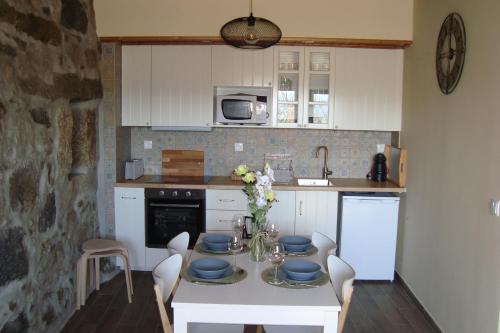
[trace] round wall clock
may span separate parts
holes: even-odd
[[[456,87],[460,79],[464,65],[466,46],[466,38],[464,22],[461,16],[457,13],[451,13],[445,19],[441,27],[437,42],[436,57],[436,70],[437,78],[441,91],[445,94],[450,94]]]

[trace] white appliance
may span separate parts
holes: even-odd
[[[271,97],[272,91],[268,88],[240,87],[242,88],[216,88],[214,99],[215,103],[214,110],[214,122],[220,124],[258,125],[271,125],[271,119],[270,113],[271,105]]]
[[[400,198],[390,193],[363,193],[345,192],[340,194],[339,199],[340,212],[338,220],[337,234],[339,257],[351,265],[356,272],[356,280],[394,280],[394,275],[396,248],[398,216]]]
[[[142,159],[132,159],[134,160],[126,161],[125,164],[125,179],[128,180],[133,180],[143,176],[144,172],[144,164]]]

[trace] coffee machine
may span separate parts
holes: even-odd
[[[387,169],[386,158],[384,154],[382,153],[377,153],[374,157],[374,159],[372,167],[370,171],[367,175],[367,178],[377,182],[382,182],[387,180]]]

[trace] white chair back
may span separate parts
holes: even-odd
[[[172,291],[178,279],[182,265],[182,258],[181,254],[174,254],[161,262],[155,267],[152,273],[155,285],[158,285],[162,298],[164,302],[169,298]]]
[[[346,297],[350,294],[355,276],[355,272],[353,268],[348,264],[338,257],[333,255],[329,255],[327,260],[328,264],[328,269],[332,283],[338,298],[341,303],[345,303]]]
[[[169,249],[170,254],[174,254],[176,253],[181,254],[181,255],[184,261],[185,260],[189,242],[189,233],[187,232],[182,232],[172,239],[167,245],[168,251]]]
[[[318,255],[321,259],[321,261],[325,269],[327,268],[327,259],[328,255],[335,253],[337,247],[336,243],[324,234],[317,232],[312,233],[312,244],[318,248]]]

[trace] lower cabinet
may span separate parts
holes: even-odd
[[[279,227],[279,233],[278,237],[295,234],[295,191],[276,191],[276,197],[278,201],[274,203],[272,207],[269,211],[267,217],[269,222],[276,223]]]
[[[300,235],[310,235],[315,231],[320,232],[327,236],[336,242],[337,219],[338,197],[338,192],[328,191],[294,191],[296,197],[295,224],[295,234]]]
[[[279,225],[280,231],[280,236],[287,235],[304,235],[309,236],[315,231],[321,232],[336,241],[338,193],[329,191],[277,191],[276,196],[278,201],[274,203],[267,216],[268,220]],[[162,260],[168,257],[168,249],[147,248],[145,244],[145,200],[143,188],[129,188],[117,187],[114,192],[115,208],[116,239],[123,242],[129,250],[131,269],[136,270],[151,270]],[[246,209],[248,200],[241,190],[206,190],[206,231],[232,231],[232,221],[235,214],[249,215]],[[118,264],[122,267],[122,263],[118,260]]]
[[[130,263],[132,270],[142,270],[146,269],[145,225],[145,200],[143,188],[115,188],[114,194],[115,204],[115,231],[116,239],[124,243],[129,252]],[[118,259],[118,264],[122,267],[123,264]]]

